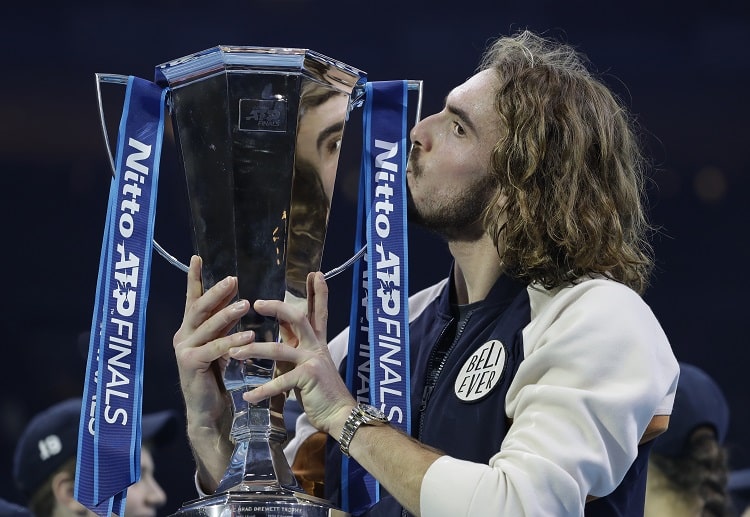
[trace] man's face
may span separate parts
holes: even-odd
[[[167,502],[167,497],[165,493],[154,477],[154,463],[153,458],[149,450],[145,446],[141,450],[141,476],[139,481],[129,487],[127,491],[126,502],[125,517],[153,517],[157,515],[157,510]]]
[[[411,220],[452,240],[473,240],[482,236],[483,230],[478,221],[483,210],[495,192],[496,183],[490,174],[490,160],[492,151],[500,136],[499,116],[494,106],[494,95],[500,84],[494,71],[487,70],[477,74],[449,93],[442,111],[420,121],[411,131],[412,149],[407,170],[407,178],[410,196],[410,216]]]

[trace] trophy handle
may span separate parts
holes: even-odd
[[[113,153],[111,149],[110,140],[107,129],[103,106],[101,91],[101,83],[108,83],[126,85],[128,81],[129,77],[125,75],[117,74],[113,74],[95,73],[97,97],[97,102],[99,111],[100,123],[112,174],[113,178],[116,172]],[[188,267],[166,251],[155,239],[152,239],[153,245],[157,252],[171,264],[184,272],[188,272]]]
[[[417,91],[418,93],[415,120],[415,126],[421,119],[421,111],[423,95],[423,80],[407,80],[407,89],[410,91]]]
[[[124,85],[128,83],[129,76],[118,74],[95,73],[97,100],[101,127],[108,158],[113,178],[115,175],[115,166],[105,119],[101,91],[101,83],[107,83]],[[349,259],[338,267],[332,269],[324,274],[325,279],[330,279],[345,271],[364,255],[366,251],[366,244]],[[407,89],[410,91],[416,91],[418,95],[415,118],[415,125],[420,121],[423,96],[423,80],[407,80]],[[169,253],[154,239],[153,245],[157,252],[171,264],[187,274],[188,266]]]

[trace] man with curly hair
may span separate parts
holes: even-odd
[[[443,110],[420,121],[412,130],[407,179],[410,200],[409,220],[444,238],[453,259],[446,279],[410,297],[412,437],[391,425],[373,408],[358,403],[340,377],[339,364],[346,354],[348,329],[327,343],[328,290],[321,272],[308,276],[309,313],[277,300],[253,301],[257,313],[280,319],[283,343],[256,342],[253,332],[226,333],[251,308],[248,299],[229,303],[237,293],[237,278],[230,277],[203,293],[199,257],[191,259],[184,319],[173,340],[189,419],[188,433],[198,466],[197,481],[202,492],[215,490],[233,450],[226,436],[227,401],[212,365],[229,357],[275,359],[281,374],[243,395],[251,404],[293,389],[305,412],[286,451],[294,462],[305,441],[323,432],[330,442],[325,490],[337,505],[341,500],[338,470],[342,453],[350,456],[381,483],[381,498],[365,511],[368,515],[483,516],[643,515],[647,461],[653,439],[667,427],[678,377],[678,364],[660,324],[641,296],[648,284],[652,261],[644,203],[644,162],[631,116],[614,94],[587,69],[584,58],[572,48],[528,31],[497,39],[486,51],[476,74],[447,94]],[[484,376],[479,387],[470,375],[479,366]]]

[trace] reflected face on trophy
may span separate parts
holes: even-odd
[[[349,102],[349,95],[308,80],[303,86],[301,95],[296,142],[293,186],[287,247],[287,302],[293,296],[304,301],[306,294],[306,278],[308,273],[319,269],[321,261],[345,123]]]
[[[298,127],[295,160],[296,168],[317,173],[329,203],[332,198],[347,108],[348,108],[349,96],[340,92],[326,88],[311,82],[303,88]]]

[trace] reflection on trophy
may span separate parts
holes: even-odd
[[[238,277],[240,297],[253,301],[260,298],[306,301],[306,275],[320,267],[344,124],[352,107],[358,102],[366,78],[363,72],[314,52],[302,49],[219,46],[156,67],[156,83],[169,88],[168,102],[180,158],[186,176],[196,252],[203,257],[203,283],[206,290],[229,274]],[[286,434],[283,418],[284,395],[256,404],[247,404],[241,394],[273,378],[275,363],[265,360],[230,361],[222,377],[233,404],[234,415],[231,432],[234,452],[216,494],[184,504],[176,515],[187,516],[241,515],[246,516],[347,515],[325,501],[305,493],[299,486],[282,452]],[[278,321],[250,312],[236,330],[254,330],[260,341],[278,340]]]

